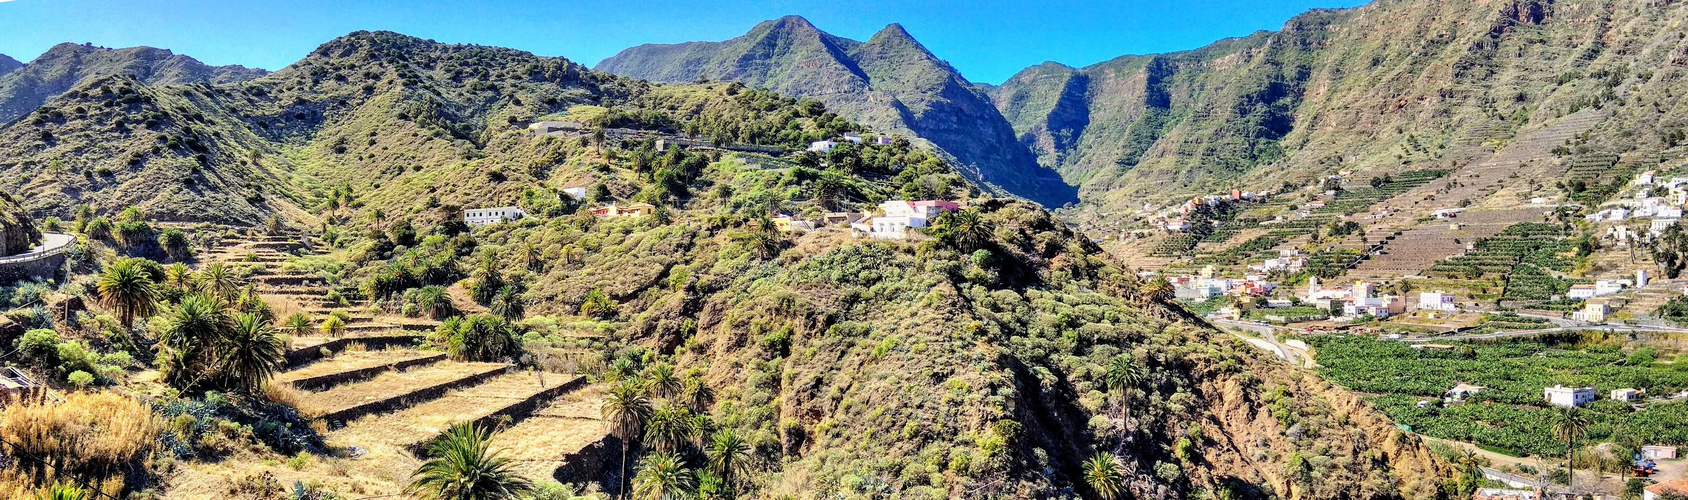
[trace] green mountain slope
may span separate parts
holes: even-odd
[[[594,377],[626,377],[660,361],[704,385],[702,412],[745,438],[755,466],[743,485],[747,493],[1018,498],[1089,494],[1081,463],[1104,451],[1121,456],[1120,489],[1138,497],[1188,497],[1199,491],[1322,498],[1434,497],[1449,466],[1349,394],[1275,361],[1153,297],[1145,283],[1042,208],[1029,203],[986,197],[943,160],[908,143],[848,149],[812,164],[761,166],[719,151],[654,151],[651,138],[535,137],[525,125],[546,116],[648,131],[730,138],[732,143],[792,147],[860,128],[806,102],[733,83],[654,84],[588,70],[567,60],[502,48],[441,44],[387,32],[359,32],[328,42],[294,65],[262,78],[234,84],[149,85],[125,74],[87,81],[0,130],[0,192],[17,192],[31,213],[69,218],[80,203],[108,215],[133,204],[158,219],[253,224],[274,216],[333,248],[336,264],[321,271],[336,293],[366,297],[372,308],[401,312],[422,282],[441,286],[500,274],[534,318],[522,345],[544,348],[560,327],[593,332],[593,343],[556,346],[592,350]],[[967,202],[969,218],[945,219],[933,236],[902,244],[851,237],[840,229],[790,236],[773,230],[768,214],[866,208],[903,195]],[[589,203],[648,201],[663,207],[658,216],[598,220],[556,192],[565,187],[589,187]],[[521,205],[536,216],[519,223],[468,231],[460,222],[465,207]],[[892,60],[869,43],[856,46],[862,74],[874,75]],[[1118,362],[1142,367],[1142,380],[1110,387],[1107,367]],[[937,88],[951,79],[885,78],[898,88]],[[876,43],[904,55],[893,32]],[[322,265],[318,255],[288,265]],[[597,475],[566,480],[615,482]]]
[[[1127,56],[1078,70],[1047,64],[1026,69],[992,92],[995,102],[1024,143],[1081,188],[1081,196],[1101,213],[1184,196],[1241,189],[1273,189],[1285,182],[1300,183],[1341,170],[1380,171],[1462,165],[1485,148],[1506,148],[1517,130],[1546,126],[1578,110],[1595,109],[1611,115],[1593,129],[1583,150],[1659,152],[1675,147],[1662,139],[1681,126],[1680,110],[1667,97],[1684,91],[1675,62],[1682,59],[1682,28],[1671,21],[1688,14],[1681,5],[1639,1],[1601,2],[1568,1],[1448,2],[1385,0],[1354,9],[1313,11],[1289,21],[1282,30],[1222,41],[1195,51],[1146,56]]]
[[[61,94],[86,81],[107,76],[127,75],[147,84],[179,84],[196,83],[225,84],[248,80],[264,75],[267,71],[236,66],[208,66],[190,57],[151,47],[138,47],[115,49],[67,43],[56,45],[28,64],[9,72],[4,70],[5,62],[0,60],[0,109],[0,123],[9,122],[32,111],[52,97]]]
[[[799,17],[792,16],[759,24],[744,36],[721,42],[697,42],[633,47],[599,63],[594,69],[651,81],[688,82],[702,78],[740,82],[753,87],[767,88],[782,94],[819,99],[845,117],[880,130],[905,134],[928,141],[944,152],[971,178],[1053,207],[1075,200],[1072,191],[1049,170],[1036,164],[1034,156],[1015,144],[1012,131],[983,93],[912,38],[900,25],[890,25],[864,43],[829,35]]]

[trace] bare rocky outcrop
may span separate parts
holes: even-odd
[[[34,226],[32,221],[16,199],[7,193],[0,193],[0,257],[17,254],[27,250],[40,243],[41,234]]]

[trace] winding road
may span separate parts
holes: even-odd
[[[32,262],[56,256],[62,253],[76,241],[75,237],[67,234],[45,233],[41,244],[26,252],[10,256],[0,257],[0,265]]]

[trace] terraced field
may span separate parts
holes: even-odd
[[[447,360],[442,352],[402,348],[367,350],[351,348],[327,358],[302,364],[278,376],[278,380],[295,384],[305,381],[331,379],[317,392],[304,392],[298,399],[300,407],[317,415],[331,430],[324,436],[329,446],[349,459],[351,466],[310,477],[344,484],[363,495],[398,495],[410,472],[420,463],[416,455],[425,443],[456,423],[466,422],[498,430],[496,447],[507,448],[505,455],[518,461],[519,472],[535,480],[552,479],[555,469],[567,463],[567,458],[607,436],[596,415],[602,397],[600,388],[587,386],[582,376],[519,370],[503,363],[472,363]],[[190,471],[183,481],[215,483],[213,479],[196,476],[203,471]],[[395,363],[409,367],[394,369]]]

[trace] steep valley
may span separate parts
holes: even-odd
[[[107,491],[189,499],[228,492],[324,489],[344,495],[396,495],[422,457],[415,453],[448,422],[470,420],[514,436],[590,432],[589,436],[512,444],[527,477],[619,491],[620,441],[581,423],[576,395],[545,392],[579,375],[585,394],[644,398],[666,422],[699,420],[713,439],[738,435],[750,466],[727,477],[699,472],[717,492],[763,497],[825,495],[922,498],[1141,497],[1437,498],[1451,491],[1452,466],[1350,393],[1251,348],[1174,304],[1158,281],[1144,280],[1042,206],[992,194],[959,159],[902,140],[775,157],[760,151],[796,151],[827,138],[943,129],[989,105],[958,76],[906,79],[888,69],[909,53],[931,62],[898,27],[862,44],[818,40],[853,53],[851,66],[910,111],[904,122],[844,119],[862,111],[821,105],[738,83],[649,83],[511,49],[437,43],[388,32],[359,32],[328,42],[283,71],[238,81],[157,83],[128,73],[86,79],[0,129],[0,186],[43,222],[79,238],[62,282],[9,286],[7,296],[84,303],[92,310],[58,320],[21,305],[6,314],[59,341],[6,360],[35,370],[52,388],[140,396],[157,406],[155,451],[173,461],[129,459],[111,467],[66,459]],[[288,358],[331,357],[281,374],[298,393],[242,394],[233,372],[206,380],[189,377],[182,316],[198,306],[268,312],[290,339]],[[956,201],[961,209],[936,217],[933,228],[902,241],[863,238],[842,226],[783,232],[774,221],[868,209],[896,199]],[[126,324],[101,290],[133,270],[158,275],[158,308]],[[636,434],[628,476],[668,445],[690,460],[712,445]],[[463,211],[510,205],[530,215],[516,221],[470,228]],[[417,365],[383,371],[346,344],[396,344],[392,359]],[[634,218],[592,213],[611,203],[650,210]],[[529,123],[580,123],[576,132],[534,133]],[[901,88],[940,89],[946,99],[924,102]],[[576,447],[593,450],[595,467],[573,467]],[[94,352],[85,371],[61,353]],[[1094,466],[1119,484],[1092,482]],[[674,145],[711,137],[709,146]]]

